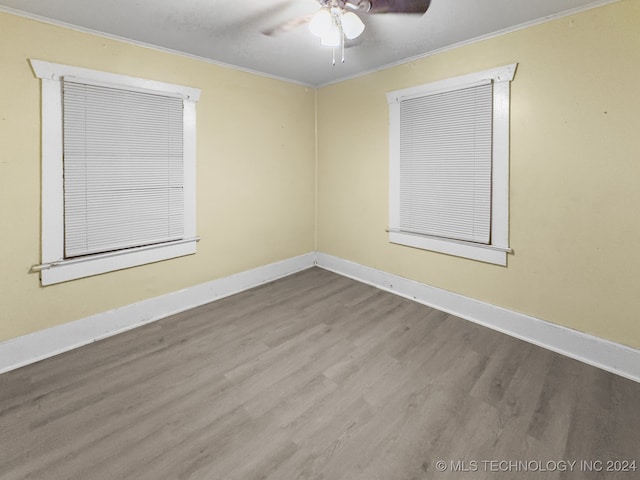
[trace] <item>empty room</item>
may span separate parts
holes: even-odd
[[[0,480],[185,479],[221,480],[632,479],[640,475],[640,203],[640,0],[142,0],[0,0],[0,247]]]

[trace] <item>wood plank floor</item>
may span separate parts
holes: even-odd
[[[384,480],[515,478],[547,479],[640,478],[640,472],[605,472],[623,468],[623,461],[635,461],[640,468],[640,385],[485,328],[320,269],[314,268],[260,287],[8,373],[0,376],[0,478],[4,480],[180,479],[235,480],[269,479]],[[447,472],[440,472],[438,460],[446,461]],[[548,462],[580,462],[574,465]]]

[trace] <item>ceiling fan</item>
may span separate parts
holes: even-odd
[[[321,8],[313,14],[291,20],[274,28],[262,32],[266,35],[273,35],[291,30],[303,24],[307,24],[311,33],[319,38],[322,45],[333,47],[333,63],[335,66],[335,48],[341,48],[342,54],[342,62],[344,62],[344,56],[345,40],[351,40],[360,36],[365,29],[365,25],[358,15],[390,13],[413,14],[424,14],[430,6],[431,0],[316,0]]]

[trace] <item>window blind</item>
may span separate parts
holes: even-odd
[[[65,79],[63,83],[63,124],[64,218],[65,258],[177,240],[183,238],[183,99],[145,92],[126,90]]]
[[[402,100],[400,106],[400,230],[408,232],[488,244],[490,240],[491,222],[492,107],[493,103],[493,89],[490,81],[466,88]]]

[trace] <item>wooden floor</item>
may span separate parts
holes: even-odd
[[[640,472],[587,472],[589,465],[593,470],[624,469],[624,461],[640,462],[640,384],[633,382],[363,284],[315,268],[0,376],[0,479],[5,480],[179,479],[236,480],[268,479],[385,480],[515,478],[547,479],[640,478]]]

